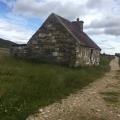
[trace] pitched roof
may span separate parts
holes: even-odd
[[[36,32],[30,39],[28,42],[28,44],[32,41],[36,39],[37,39],[39,32],[42,31],[46,32],[45,26],[44,28],[45,23],[53,21],[51,22],[53,22],[57,19],[58,22],[62,24],[71,35],[77,40],[79,44],[87,47],[96,49],[101,50],[99,46],[84,32],[80,30],[80,27],[79,27],[77,22],[72,22],[64,18],[53,13],[52,13],[43,24]]]
[[[79,42],[83,45],[88,47],[97,49],[101,50],[99,46],[88,36],[85,32],[81,31],[77,23],[76,22],[72,22],[64,18],[53,13],[58,19],[66,28],[71,34],[72,32],[72,36],[73,34],[74,36],[78,41],[79,39]]]

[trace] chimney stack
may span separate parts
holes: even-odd
[[[80,18],[77,18],[77,19],[77,23],[79,26],[81,31],[83,31],[83,26],[84,22],[78,19]]]

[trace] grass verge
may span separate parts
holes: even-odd
[[[15,59],[5,54],[0,53],[0,58],[0,120],[25,120],[28,115],[29,115],[35,111],[40,107],[42,107],[52,103],[58,101],[67,96],[71,93],[86,86],[91,82],[92,82],[98,78],[102,77],[106,71],[110,70],[109,64],[109,60],[103,57],[101,58],[101,62],[99,66],[95,67],[84,67],[75,69],[71,68],[63,67],[55,65],[46,64],[40,63],[36,63],[28,62],[23,60]]]

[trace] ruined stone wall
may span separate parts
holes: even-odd
[[[29,57],[30,50],[29,50],[27,46],[12,46],[10,49],[10,54],[13,56],[21,58],[25,58]]]
[[[73,38],[59,22],[55,21],[50,21],[50,19],[49,18],[49,22],[45,23],[40,30],[37,31],[37,33],[28,44],[28,45],[31,49],[32,53],[32,58],[36,58],[44,61],[56,63],[63,64],[71,66],[73,66],[75,62],[76,54],[76,42]]]
[[[76,48],[76,60],[75,64],[76,68],[78,66],[88,66],[95,65],[99,65],[100,59],[100,51],[95,49],[93,49],[86,47],[77,45]]]

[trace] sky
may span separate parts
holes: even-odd
[[[51,13],[55,13],[72,21],[76,20],[76,18],[80,18],[79,19],[84,21],[84,32],[86,32],[90,37],[90,38],[98,44],[102,50],[101,52],[104,53],[111,54],[120,53],[120,0],[0,0],[0,38],[7,39],[5,40],[10,40],[17,43],[27,43],[27,42],[36,31],[42,24],[45,20]]]

